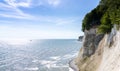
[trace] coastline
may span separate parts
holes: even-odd
[[[70,62],[69,60],[69,68],[70,66],[69,71],[79,71],[78,67],[75,65],[75,62],[73,58]]]

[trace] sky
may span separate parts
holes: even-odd
[[[90,12],[93,9],[99,4],[99,0],[0,0],[0,40],[15,39],[61,39],[66,38],[64,39],[76,38],[77,40],[78,36],[83,35],[83,33],[81,30],[82,21],[86,13]]]

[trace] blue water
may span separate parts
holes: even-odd
[[[34,40],[30,41],[30,43],[25,45],[13,46],[6,44],[1,44],[0,42],[0,71],[69,71],[69,67],[68,62],[77,55],[78,52],[80,48],[82,43],[81,42],[76,40],[77,39],[51,39],[47,40]]]

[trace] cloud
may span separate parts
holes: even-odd
[[[13,18],[22,19],[30,19],[39,18],[35,16],[24,12],[24,11],[20,9],[20,7],[29,8],[35,7],[38,6],[49,6],[56,7],[60,4],[61,0],[4,0],[4,2],[1,2],[0,5],[0,16],[3,17]]]
[[[7,4],[13,7],[30,7],[32,0],[4,0]]]
[[[1,12],[0,10],[0,16],[4,17],[13,18],[25,19],[32,18],[32,16],[28,14],[23,12],[23,11],[18,8],[21,7],[30,7],[30,0],[26,0],[26,3],[25,1],[21,2],[18,2],[18,0],[4,0],[5,3],[0,3],[0,8]]]
[[[61,0],[47,0],[48,4],[54,6],[54,7],[58,6],[61,2]]]
[[[74,24],[76,21],[81,20],[79,17],[71,17],[69,18],[63,18],[55,20],[57,26],[58,25],[63,25],[70,24]]]

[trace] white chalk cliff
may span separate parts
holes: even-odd
[[[99,34],[101,35],[97,35],[96,33],[97,29],[95,28],[90,29],[89,31],[85,31],[85,37],[84,35],[83,45],[79,52],[79,53],[76,59],[75,58],[75,63],[79,69],[79,71],[120,71],[120,30],[116,29],[116,25],[115,24],[111,32],[111,33],[103,35]]]

